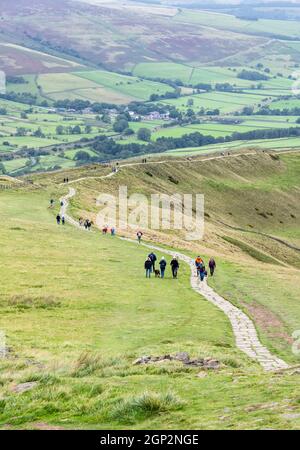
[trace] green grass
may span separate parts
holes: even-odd
[[[192,73],[193,68],[187,65],[167,62],[159,62],[155,63],[141,63],[135,66],[133,71],[133,75],[140,77],[156,78],[161,77],[159,78],[171,79],[175,81],[180,80],[185,83],[189,83]]]
[[[179,22],[185,22],[217,28],[249,34],[262,35],[278,35],[296,38],[300,37],[300,32],[296,22],[290,21],[288,27],[286,21],[282,20],[273,20],[261,19],[257,21],[246,20],[242,20],[228,14],[224,14],[204,11],[192,11],[184,10],[173,18],[174,21]]]
[[[256,106],[262,103],[263,98],[255,93],[257,92],[253,90],[253,94],[230,93],[212,92],[189,96],[185,96],[177,99],[165,100],[161,101],[161,103],[175,106],[177,108],[182,111],[185,111],[190,108],[188,101],[193,99],[193,104],[192,108],[196,111],[202,108],[206,109],[219,109],[223,113],[230,113],[242,110],[246,106]]]
[[[300,138],[281,138],[283,139],[259,140],[239,141],[235,141],[223,144],[215,144],[196,148],[187,148],[172,150],[165,152],[164,154],[172,156],[193,156],[202,154],[219,152],[254,148],[278,151],[288,149],[300,149]]]
[[[151,94],[162,94],[173,91],[171,87],[165,84],[145,80],[135,77],[126,76],[111,72],[101,71],[92,71],[90,72],[79,72],[75,74],[80,78],[86,79],[122,94],[130,97],[133,99],[148,100]]]

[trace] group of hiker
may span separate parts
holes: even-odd
[[[84,230],[90,231],[93,223],[90,219],[86,219],[84,220],[81,216],[79,219],[79,225],[80,227],[84,227],[86,229]]]
[[[63,224],[61,225],[65,225],[65,218],[63,214],[59,213],[58,213],[56,217],[56,221],[58,225]],[[50,207],[52,208],[54,204],[54,200],[52,198],[50,201]],[[61,200],[60,204],[61,208],[65,205],[64,204],[62,200]]]
[[[144,264],[144,266],[146,273],[146,278],[151,278],[152,272],[156,278],[165,278],[165,272],[167,265],[166,257],[162,257],[158,264],[159,265],[159,269],[156,268],[157,257],[153,251],[148,256]],[[199,255],[195,260],[195,264],[197,275],[202,282],[208,275],[203,259]],[[179,267],[178,257],[174,255],[170,263],[172,274],[173,279],[177,279]],[[210,275],[213,276],[216,268],[216,263],[214,258],[210,258],[208,266],[209,264]]]
[[[162,257],[158,264],[159,264],[160,269],[156,269],[155,265],[157,261],[157,257],[154,252],[151,252],[148,256],[144,264],[144,265],[146,272],[146,278],[151,278],[151,273],[154,273],[156,278],[161,278],[163,279],[165,275],[165,271],[167,266],[167,262],[164,257]],[[170,264],[173,278],[176,279],[178,274],[179,264],[178,259],[175,255],[171,260]]]
[[[63,183],[68,183],[69,182],[69,178],[64,178],[63,181]]]
[[[201,281],[205,281],[204,280],[208,275],[205,264],[203,260],[200,256],[196,256],[198,257],[195,260],[195,265],[197,273],[197,277],[199,277]],[[213,276],[216,268],[216,263],[213,257],[209,261],[209,265],[210,275]]]
[[[146,272],[146,278],[151,278],[152,272],[156,278],[164,278],[167,265],[165,257],[161,258],[158,264],[159,268],[156,269],[157,257],[153,251],[148,255],[144,264],[144,268]],[[195,260],[195,265],[197,276],[202,282],[208,275],[208,273],[204,261],[201,256],[197,256]],[[173,256],[170,263],[173,279],[177,279],[179,267],[180,267],[177,256]],[[90,231],[93,223],[89,218],[84,220],[81,216],[79,219],[79,226],[84,228],[88,231]],[[216,263],[214,258],[210,258],[208,265],[210,274],[210,276],[213,276],[216,268]],[[108,225],[102,228],[102,234],[106,235],[109,231],[112,236],[116,235],[116,230],[113,226],[109,229]],[[58,225],[65,225],[65,218],[62,213],[58,213],[56,217],[56,221]],[[139,231],[136,234],[139,245],[140,244],[143,236],[143,232]],[[54,200],[50,199],[50,207],[52,208],[54,204]],[[61,209],[64,206],[63,199],[60,203]]]
[[[115,236],[116,232],[116,229],[113,225],[110,229],[108,226],[109,225],[105,225],[102,229],[102,234],[105,235],[109,233],[110,231],[111,236]]]
[[[65,217],[60,215],[59,212],[56,217],[56,221],[58,225],[63,224],[61,225],[65,225]]]

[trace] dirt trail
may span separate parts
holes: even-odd
[[[287,363],[271,354],[267,348],[263,346],[259,340],[255,327],[253,323],[246,314],[219,295],[209,286],[206,281],[201,282],[197,276],[193,259],[181,253],[175,252],[180,260],[188,264],[191,269],[191,287],[203,297],[223,311],[231,323],[237,346],[240,350],[259,363],[265,371],[270,371],[284,369],[289,367]],[[61,213],[70,224],[84,230],[84,228],[79,226],[79,223],[67,214],[69,200],[76,195],[76,190],[70,186],[68,195],[61,198],[63,205],[61,208]],[[174,255],[174,251],[164,249],[158,246],[145,243],[142,243],[143,246],[169,255]],[[122,237],[120,239],[130,242],[136,245],[136,241]],[[111,177],[114,174],[110,174],[101,178]]]
[[[147,161],[146,163],[138,162],[128,163],[118,165],[119,169],[125,167],[143,166],[152,165],[156,165],[170,163],[183,163],[181,164],[187,163],[202,162],[220,159],[227,158],[236,158],[242,156],[256,155],[256,152],[254,151],[250,152],[244,153],[239,153],[227,155],[222,155],[207,157],[199,159],[186,160],[180,159],[179,160],[173,159],[164,160],[156,161]],[[91,176],[83,177],[69,181],[69,185],[83,180],[92,179],[98,179],[107,178],[116,174],[113,172],[108,175],[104,176]]]

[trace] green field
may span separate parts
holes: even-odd
[[[186,148],[166,151],[164,154],[172,156],[191,156],[199,154],[239,150],[243,149],[252,148],[259,148],[269,150],[274,150],[276,151],[292,149],[300,149],[300,138],[283,138],[281,139],[261,140],[239,141],[235,141],[227,143],[216,144],[195,148]]]
[[[176,22],[187,23],[192,23],[209,27],[213,27],[219,29],[223,29],[242,33],[260,35],[268,35],[285,36],[296,39],[300,37],[300,31],[297,22],[289,22],[288,27],[286,21],[282,20],[267,20],[261,19],[257,21],[246,20],[242,20],[230,15],[203,11],[193,11],[183,10],[172,19]]]
[[[195,110],[200,110],[201,108],[208,109],[219,109],[223,114],[230,113],[241,110],[246,106],[256,106],[261,104],[265,100],[254,92],[251,94],[216,92],[205,93],[191,96],[187,96],[176,99],[164,100],[161,103],[174,106],[181,111],[185,111],[190,108],[188,101],[193,99],[193,104],[192,108]]]
[[[136,66],[133,71],[133,75],[141,77],[156,78],[162,78],[174,80],[180,80],[185,83],[190,83],[190,81],[193,69],[191,66],[187,65],[168,62],[162,62],[160,63],[141,63]]]
[[[144,100],[148,100],[151,94],[157,94],[161,95],[167,92],[174,91],[171,87],[165,84],[145,80],[135,77],[126,76],[111,72],[99,71],[93,71],[91,72],[81,72],[75,73],[78,77],[92,81],[99,85],[102,85],[119,93],[135,99]]]

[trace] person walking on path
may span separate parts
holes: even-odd
[[[50,199],[50,208],[53,208],[54,204],[54,199]]]
[[[65,218],[63,215],[61,221],[62,219],[62,225],[65,225]]]
[[[156,255],[152,252],[148,255],[148,256],[152,262],[152,272],[155,272],[155,263],[157,259]]]
[[[144,265],[146,272],[146,278],[150,278],[151,276],[152,262],[150,258],[148,257],[144,264]]]
[[[199,272],[199,274],[201,282],[203,282],[206,276],[207,276],[207,272],[205,267],[204,264],[200,267]]]
[[[172,259],[170,264],[171,266],[173,278],[176,279],[178,274],[179,264],[179,263],[177,259],[178,258],[174,256]]]
[[[160,275],[163,280],[165,272],[165,271],[167,263],[166,262],[165,258],[163,257],[162,257],[159,263],[160,267]]]
[[[204,265],[204,263],[203,259],[199,256],[195,259],[195,264],[197,272],[197,277],[199,276],[200,280],[201,278],[201,271]]]
[[[116,231],[115,227],[112,227],[111,230],[111,236],[115,236],[116,232]]]
[[[60,225],[61,220],[61,216],[58,214],[57,213],[56,220],[58,225]]]
[[[137,234],[138,243],[139,243],[140,245],[141,241],[143,234],[141,231],[138,231]]]
[[[215,258],[211,258],[209,262],[210,275],[213,276],[216,268],[216,263],[214,259]]]

